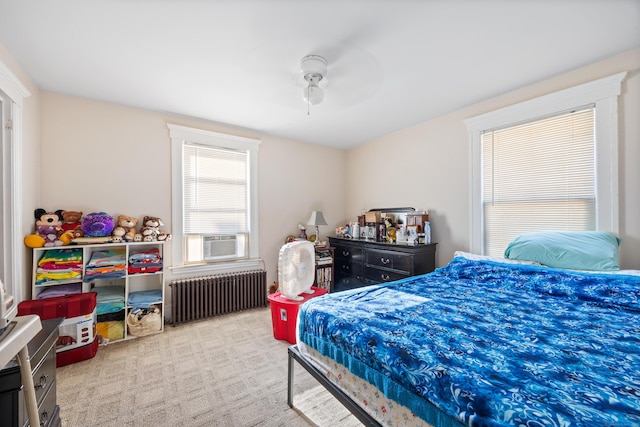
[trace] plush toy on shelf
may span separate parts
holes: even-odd
[[[82,230],[86,237],[106,237],[110,236],[114,228],[114,221],[111,216],[104,212],[94,212],[84,216],[82,223]]]
[[[63,221],[62,228],[65,232],[68,231],[72,231],[73,238],[81,237],[85,236],[82,230],[81,221],[83,213],[82,211],[66,211],[66,210],[61,213]]]
[[[39,208],[34,211],[34,215],[36,220],[36,234],[42,238],[44,247],[61,246],[65,243],[59,238],[63,234],[62,223],[62,210],[58,210],[54,212],[48,212],[44,209]]]
[[[143,237],[143,241],[167,241],[171,239],[171,235],[167,233],[160,230],[160,227],[164,225],[160,218],[151,216],[144,216],[142,226],[141,233]]]
[[[138,222],[137,219],[132,217],[123,215],[118,215],[116,226],[112,233],[113,238],[119,237],[121,241],[135,241],[136,230],[135,228]]]

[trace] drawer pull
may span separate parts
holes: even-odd
[[[49,414],[47,410],[44,410],[40,415],[40,426],[45,426],[47,423],[49,418]]]
[[[381,279],[384,281],[388,281],[390,280],[390,276],[389,275],[381,274]]]
[[[45,374],[42,374],[40,378],[38,383],[34,385],[35,390],[41,389],[45,387],[47,383],[47,378],[49,377]]]
[[[343,250],[342,253],[343,256],[346,257],[350,255],[350,252],[348,251]]]
[[[380,260],[382,264],[386,265],[390,263],[392,261],[389,258],[385,259],[381,257],[381,259]]]

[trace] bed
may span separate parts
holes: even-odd
[[[550,267],[533,262],[495,259],[460,253],[447,265],[429,274],[313,298],[299,308],[297,345],[289,347],[289,405],[293,407],[293,362],[297,361],[338,398],[366,425],[451,427],[456,426],[640,426],[640,277],[636,271],[579,271]]]

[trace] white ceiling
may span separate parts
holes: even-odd
[[[261,131],[267,134],[335,147],[349,148],[372,139],[474,103],[640,46],[640,0],[268,0],[0,0],[0,42],[9,50],[41,89],[80,97],[189,116]],[[300,59],[307,54],[323,55],[329,62],[324,102],[307,110],[298,81]]]

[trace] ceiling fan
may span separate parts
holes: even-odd
[[[309,112],[310,105],[316,105],[322,102],[324,98],[324,92],[323,88],[328,84],[327,76],[327,63],[326,59],[318,55],[307,55],[301,59],[301,73],[304,80],[305,86],[303,89],[303,100],[307,103],[309,115]]]

